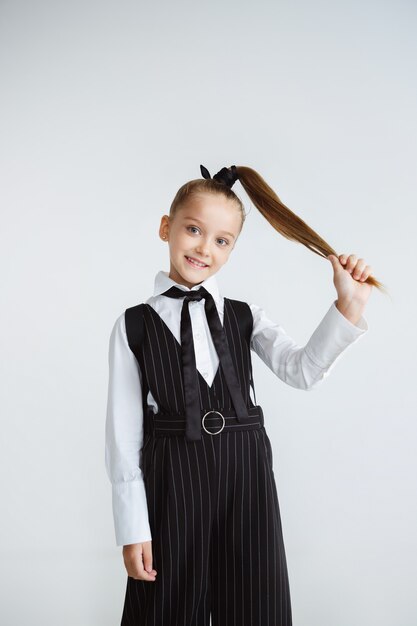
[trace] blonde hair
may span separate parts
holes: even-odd
[[[329,254],[339,256],[333,248],[313,230],[310,226],[283,203],[275,192],[266,182],[258,172],[251,168],[244,166],[235,166],[239,181],[252,202],[263,216],[268,220],[275,230],[288,239],[302,244],[316,254],[326,258]],[[207,179],[203,178],[189,181],[179,188],[170,207],[170,218],[174,216],[177,210],[184,205],[195,195],[204,193],[221,194],[225,197],[237,203],[241,211],[242,217],[242,228],[246,217],[243,203],[231,188],[222,182],[218,182],[212,178]],[[371,274],[364,282],[368,283],[386,292],[385,286]]]

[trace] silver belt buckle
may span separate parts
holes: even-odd
[[[206,432],[211,435],[216,435],[220,433],[223,429],[225,425],[225,419],[223,415],[219,412],[215,410],[210,410],[203,416],[202,421],[202,425],[205,431]],[[204,424],[204,421],[207,415],[211,414],[209,413],[216,413],[222,417],[223,421],[223,423],[219,431],[213,432],[207,430]]]

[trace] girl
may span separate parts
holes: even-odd
[[[290,590],[271,446],[265,427],[262,407],[257,404],[252,375],[251,350],[255,351],[271,370],[288,385],[310,391],[325,378],[341,353],[369,329],[363,313],[373,285],[382,288],[363,258],[337,253],[285,205],[257,172],[245,166],[222,168],[212,179],[205,166],[200,166],[203,178],[190,181],[179,189],[167,214],[162,217],[158,234],[169,246],[170,270],[156,273],[153,295],[144,303],[129,308],[116,320],[110,337],[105,462],[111,483],[116,544],[122,547],[128,577],[121,624],[125,626],[142,625],[197,626],[238,624],[244,626],[290,626],[292,622]],[[245,219],[243,204],[231,188],[238,179],[254,204],[279,233],[331,261],[337,297],[305,346],[299,347],[282,327],[269,320],[261,307],[221,296],[216,276],[234,249]]]

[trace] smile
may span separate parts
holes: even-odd
[[[191,257],[185,256],[186,259],[188,263],[194,267],[203,268],[208,267],[208,265],[198,261],[195,259]]]

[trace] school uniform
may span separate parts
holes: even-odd
[[[273,469],[272,447],[265,428],[262,407],[257,403],[252,374],[251,350],[255,352],[281,380],[297,388],[311,390],[321,383],[344,351],[369,329],[363,316],[355,326],[341,314],[333,303],[305,346],[298,346],[281,326],[271,321],[259,306],[223,297],[220,293],[215,275],[190,289],[169,279],[168,272],[160,271],[155,278],[153,295],[140,307],[130,307],[116,320],[110,337],[109,356],[109,382],[106,430],[105,465],[112,484],[114,522],[117,546],[152,540],[153,566],[158,572],[156,581],[148,582],[128,577],[121,625],[205,625],[220,626],[232,624],[270,626],[292,626],[290,591],[280,511]],[[233,404],[230,382],[219,362],[207,318],[204,299],[192,301],[188,304],[194,345],[197,389],[203,425],[197,439],[190,441],[185,437],[186,409],[181,343],[180,323],[183,299],[167,297],[164,293],[174,286],[186,294],[203,286],[213,298],[224,332],[247,417],[241,419]],[[129,343],[139,312],[143,331],[140,347],[135,349]]]

